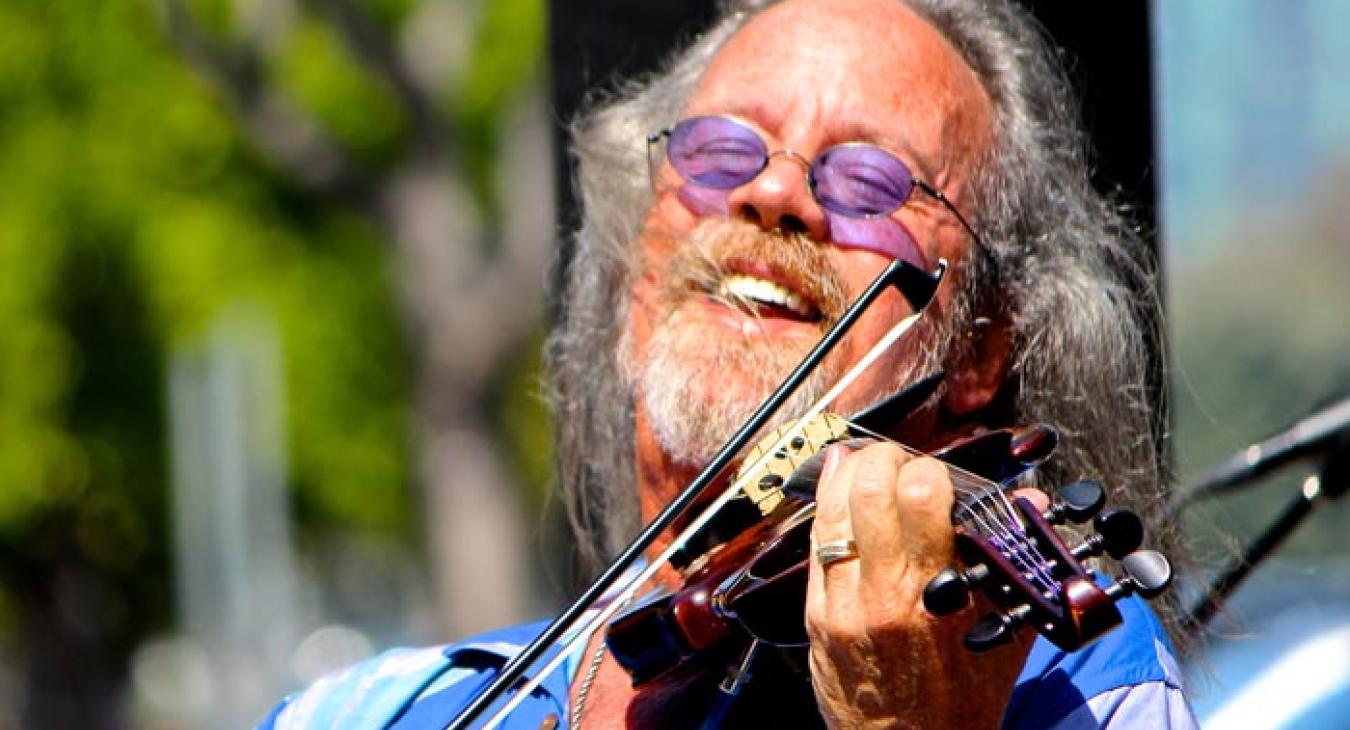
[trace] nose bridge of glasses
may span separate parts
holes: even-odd
[[[772,163],[774,157],[785,157],[799,164],[805,171],[809,171],[811,167],[811,162],[802,155],[789,148],[785,148],[766,154],[765,167]]]
[[[813,191],[812,177],[813,169],[813,162],[801,154],[789,148],[783,148],[766,154],[759,175],[768,172],[775,158],[783,158],[795,163],[801,168],[808,191]],[[813,192],[809,193],[814,196]]]

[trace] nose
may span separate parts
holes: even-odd
[[[814,199],[808,186],[807,175],[810,163],[799,154],[786,149],[772,153],[760,174],[748,183],[734,190],[728,200],[730,214],[759,226],[766,231],[776,230],[804,234],[817,241],[826,241],[829,227],[825,212]]]

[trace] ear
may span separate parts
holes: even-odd
[[[962,362],[948,374],[943,404],[947,412],[956,415],[969,415],[984,409],[997,396],[1005,381],[1010,358],[1013,338],[1011,326],[1001,318],[994,320],[979,317],[974,328],[973,339]]]

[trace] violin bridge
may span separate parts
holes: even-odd
[[[748,473],[744,465],[736,476],[736,481],[742,483],[741,491],[755,504],[763,516],[768,516],[782,504],[785,498],[782,487],[798,466],[830,444],[849,438],[848,422],[843,418],[831,413],[823,413],[804,425],[792,439],[787,437],[800,422],[793,422],[780,427],[766,436],[751,449],[742,463],[746,465],[755,464],[765,453],[772,453],[771,457],[759,465],[758,469]]]

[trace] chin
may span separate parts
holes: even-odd
[[[804,356],[818,336],[770,338],[747,336],[730,327],[723,312],[710,317],[704,306],[682,307],[655,328],[635,377],[641,403],[656,438],[666,456],[680,465],[700,466],[710,460],[724,443],[754,412]],[[824,391],[830,379],[822,367],[807,380],[774,419],[774,426],[807,409]]]

